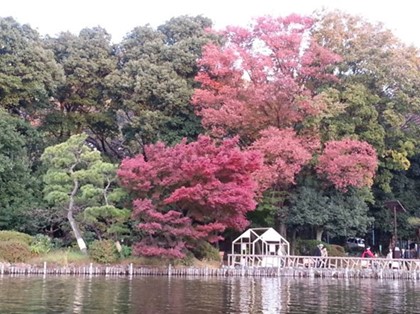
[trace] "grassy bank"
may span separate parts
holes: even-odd
[[[136,266],[154,266],[158,267],[163,266],[167,266],[170,264],[174,266],[191,266],[199,268],[202,267],[207,267],[214,268],[220,266],[220,262],[216,261],[201,260],[191,257],[176,260],[172,259],[160,258],[134,257],[133,256],[126,258],[122,258],[114,263],[109,263],[112,265],[123,265],[132,264]],[[56,250],[40,255],[33,257],[24,263],[27,264],[39,265],[45,262],[51,265],[63,266],[67,266],[71,265],[75,266],[82,265],[87,265],[91,263],[99,264],[88,255],[85,255],[78,251],[66,249],[68,250]]]

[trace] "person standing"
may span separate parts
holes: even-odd
[[[372,251],[371,252],[369,245],[362,254],[361,257],[364,258],[374,258],[375,256]],[[361,261],[361,265],[363,268],[367,268],[372,266],[372,262],[370,261]]]
[[[319,243],[315,249],[314,248],[313,256],[318,257],[315,259],[315,263],[316,267],[320,267],[321,266],[322,248],[324,247],[322,243],[320,245]]]
[[[321,267],[325,267],[327,263],[328,252],[326,247],[324,245],[321,249],[321,255],[322,259],[321,263]]]
[[[375,257],[373,253],[371,251],[369,245],[362,254],[362,256],[360,257],[365,258],[373,258]]]
[[[392,260],[393,258],[392,250],[390,248],[386,256],[386,259],[388,259]],[[389,262],[388,265],[390,269],[393,267],[393,262]]]

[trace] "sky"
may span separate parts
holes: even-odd
[[[43,35],[47,34],[54,36],[63,31],[69,31],[76,34],[83,28],[88,27],[103,26],[112,36],[113,42],[117,43],[129,32],[135,27],[149,24],[154,27],[163,24],[171,18],[183,15],[202,15],[212,19],[215,28],[219,29],[229,25],[247,25],[251,23],[253,18],[264,15],[283,16],[293,13],[306,15],[321,9],[338,9],[356,15],[360,15],[372,22],[383,22],[395,35],[408,44],[413,44],[420,47],[420,20],[418,16],[420,5],[416,0],[383,1],[377,0],[246,0],[213,0],[207,1],[191,0],[50,0],[3,0],[0,6],[0,17],[13,16],[20,24],[29,24]]]

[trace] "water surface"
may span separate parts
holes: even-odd
[[[420,284],[414,281],[359,279],[355,280],[315,278],[294,279],[290,278],[212,278],[194,277],[188,278],[170,277],[135,277],[131,279],[126,277],[78,277],[74,276],[46,277],[5,276],[0,278],[0,313],[139,313],[174,313],[190,314],[203,313],[353,313],[420,313]]]

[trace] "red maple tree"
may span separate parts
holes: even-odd
[[[241,151],[237,146],[237,138],[223,141],[220,145],[216,145],[209,137],[201,136],[196,142],[188,143],[184,141],[173,147],[167,147],[163,143],[147,146],[145,150],[145,157],[141,155],[123,161],[118,173],[121,183],[135,194],[133,218],[140,221],[138,227],[145,236],[135,247],[135,252],[141,255],[183,257],[186,249],[199,239],[214,242],[221,239],[220,233],[227,228],[243,230],[248,224],[245,214],[256,207],[255,199],[258,187],[252,175],[262,167],[262,155],[255,151]]]
[[[319,147],[320,143],[316,139],[308,140],[307,138],[299,137],[293,129],[287,128],[282,130],[272,127],[270,127],[260,132],[260,138],[253,143],[249,149],[256,150],[262,153],[264,157],[264,166],[257,172],[256,176],[260,185],[260,190],[264,190],[275,184],[283,186],[295,183],[295,177],[300,171],[303,165],[307,164],[311,160],[313,151]]]
[[[371,186],[373,183],[373,179],[377,168],[378,162],[376,151],[371,145],[365,142],[348,139],[344,139],[339,141],[331,141],[326,144],[323,153],[319,158],[316,170],[320,177],[328,179],[337,189],[345,191],[351,186],[356,187]]]
[[[293,127],[307,117],[319,113],[323,103],[316,98],[316,87],[326,80],[336,80],[335,76],[329,73],[329,67],[339,60],[338,56],[317,44],[309,35],[313,24],[312,19],[295,15],[282,18],[263,17],[258,19],[252,28],[228,27],[222,34],[226,40],[223,46],[207,45],[198,64],[202,68],[195,79],[202,84],[200,89],[196,89],[192,101],[196,108],[197,114],[202,117],[203,125],[215,135],[223,135],[227,133],[238,134],[243,139],[254,140],[260,131],[270,126],[280,128]]]

